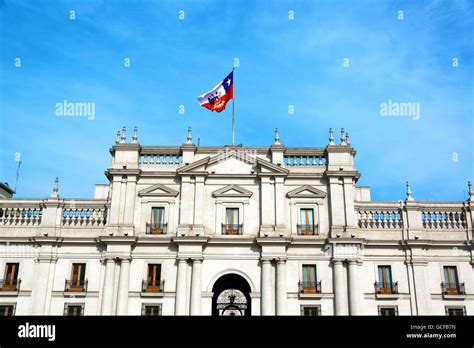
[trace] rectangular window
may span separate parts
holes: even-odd
[[[378,288],[378,293],[392,293],[392,286],[391,267],[389,266],[378,266],[378,275],[379,279]]]
[[[302,306],[301,309],[302,315],[305,316],[320,316],[321,314],[321,310],[320,306]]]
[[[307,235],[312,235],[315,233],[314,218],[314,209],[304,208],[300,210],[300,234]]]
[[[445,293],[450,294],[458,294],[459,292],[459,286],[457,274],[457,268],[454,266],[445,266],[444,269],[444,287]]]
[[[379,306],[379,316],[397,316],[398,314],[398,308],[397,306],[389,307],[388,306],[386,307]]]
[[[162,291],[160,283],[161,277],[161,264],[149,264],[148,267],[147,280],[147,284],[146,291],[153,292],[158,292]]]
[[[142,309],[142,316],[160,316],[161,314],[161,304],[143,304]]]
[[[84,263],[73,263],[71,269],[71,276],[68,283],[68,280],[67,283],[67,291],[85,291],[85,282],[86,284],[85,278],[86,264]]]
[[[0,316],[13,316],[15,311],[15,305],[6,304],[2,305],[4,304],[0,305]]]
[[[165,232],[165,227],[166,227],[164,219],[164,213],[165,211],[163,207],[153,207],[151,211],[150,226],[149,234],[164,234]]]
[[[303,281],[302,292],[305,293],[318,293],[316,275],[316,265],[303,265]]]
[[[237,208],[226,208],[226,221],[225,230],[226,234],[239,234],[239,209]]]
[[[84,314],[84,304],[65,304],[64,315],[67,316],[83,316]]]
[[[18,279],[19,263],[7,263],[5,269],[2,290],[6,291],[11,290],[16,290],[17,288]]]
[[[466,315],[465,312],[465,307],[446,307],[446,315],[449,316],[462,316]]]

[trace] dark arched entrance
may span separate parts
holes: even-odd
[[[251,316],[251,303],[250,294],[251,290],[249,284],[242,276],[235,274],[226,274],[218,279],[215,283],[212,290],[214,294],[212,300],[212,316]]]

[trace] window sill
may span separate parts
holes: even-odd
[[[400,298],[400,294],[398,293],[375,293],[376,300],[377,299],[398,299]]]
[[[164,293],[163,291],[159,292],[142,292],[144,291],[140,292],[140,296],[142,297],[151,298],[160,298],[164,297]]]
[[[85,291],[79,292],[81,291],[63,291],[63,295],[64,297],[75,298],[81,298],[86,297],[86,293]]]

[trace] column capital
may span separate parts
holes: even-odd
[[[269,263],[274,260],[272,259],[274,258],[269,257],[261,257],[261,259],[260,259],[262,263]]]
[[[332,258],[331,261],[334,264],[341,264],[345,261],[344,259],[336,258]]]
[[[203,257],[192,257],[191,260],[193,263],[202,263],[203,261]]]
[[[178,256],[176,259],[179,263],[183,263],[188,262],[189,258],[189,257],[182,256]]]
[[[287,259],[287,257],[279,257],[275,259],[279,264],[286,263]]]

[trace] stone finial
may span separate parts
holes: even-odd
[[[192,144],[192,128],[190,127],[188,127],[187,138],[187,144]]]
[[[341,128],[341,145],[347,145],[346,140],[344,129],[345,128]]]
[[[349,133],[346,132],[346,140],[347,146],[348,146],[352,145],[350,143]]]
[[[412,201],[414,200],[409,181],[407,181],[406,184],[406,200],[408,201]]]
[[[330,127],[329,132],[329,145],[335,145],[334,140],[332,127],[331,129]]]
[[[56,177],[54,182],[53,191],[51,194],[52,199],[53,198],[57,198],[58,196],[59,187],[58,183],[59,183],[58,177]]]
[[[120,131],[117,131],[117,137],[115,142],[116,144],[120,143]]]
[[[280,145],[279,132],[278,128],[275,128],[275,138],[274,145]]]
[[[126,141],[126,128],[124,125],[122,129],[121,139],[121,143],[125,143]]]
[[[135,125],[132,139],[132,143],[137,143],[137,132],[138,130],[136,126]]]

